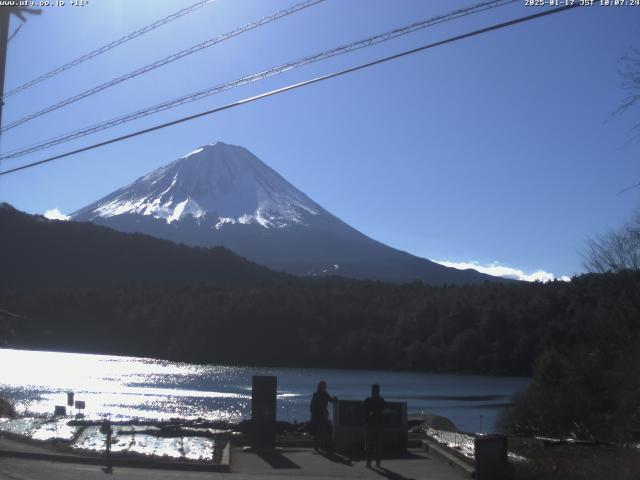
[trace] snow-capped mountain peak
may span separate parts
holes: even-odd
[[[146,175],[71,215],[71,220],[88,221],[125,232],[146,234],[191,246],[204,247],[223,246],[250,260],[273,269],[299,275],[339,275],[347,277],[403,282],[419,279],[430,284],[452,284],[480,282],[494,278],[472,271],[455,270],[398,250],[371,239],[322,208],[244,148],[219,142],[198,148],[179,159]]]
[[[205,216],[212,221],[212,227],[219,230],[228,225],[243,224],[256,224],[266,228],[280,228],[305,223],[305,218],[323,213],[323,209],[273,170],[244,148],[218,142],[197,149],[175,161],[154,171],[71,215],[73,219],[94,221],[99,218],[107,218],[128,214],[142,215],[164,220],[169,224],[183,220],[189,216],[200,222]]]

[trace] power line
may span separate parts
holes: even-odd
[[[565,11],[581,6],[578,2],[512,20],[462,34],[379,59],[336,72],[273,90],[192,115],[144,129],[81,148],[8,170],[0,172],[0,176],[5,175],[40,165],[104,146],[165,128],[243,105],[272,96],[330,79],[338,77],[407,56],[433,48],[475,36]]]
[[[212,46],[229,39],[297,12],[322,2],[326,0],[308,0],[277,12],[223,34],[161,59],[123,75],[54,104],[41,110],[28,115],[10,123],[0,129],[0,133],[4,132],[43,115],[54,111],[85,98],[100,92],[108,88],[168,64],[199,51]]]
[[[7,92],[0,100],[3,100],[13,95],[44,81],[52,77],[106,52],[133,39],[138,37],[175,20],[183,16],[191,13],[211,3],[216,0],[201,0],[201,1],[167,16],[157,21],[98,48],[67,63],[37,77]]]
[[[30,153],[48,148],[132,121],[216,94],[234,88],[289,71],[293,69],[384,42],[431,26],[516,2],[517,0],[491,0],[461,9],[456,10],[391,30],[328,50],[324,51],[256,73],[177,98],[131,113],[25,147],[8,152],[0,156],[0,160],[18,158]]]

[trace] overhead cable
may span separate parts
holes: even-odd
[[[262,71],[176,98],[93,125],[8,152],[0,156],[0,160],[18,158],[31,153],[48,148],[160,112],[244,85],[292,70],[303,66],[368,47],[429,27],[494,8],[513,3],[519,0],[493,0],[484,2],[416,22],[337,47],[317,53]]]
[[[79,93],[54,104],[9,123],[0,129],[0,133],[4,132],[46,114],[54,111],[100,92],[106,89],[146,73],[173,62],[199,51],[254,29],[322,2],[326,0],[307,0],[303,2],[277,12],[223,34],[207,40],[191,47],[180,51],[137,69]]]
[[[535,14],[517,18],[512,20],[462,34],[382,58],[329,74],[266,92],[202,112],[157,125],[87,146],[7,170],[0,172],[0,176],[7,175],[19,171],[27,169],[101,147],[192,120],[257,101],[272,96],[341,76],[404,57],[430,49],[461,40],[526,22],[582,6],[579,2],[551,9],[544,10]]]
[[[88,60],[104,53],[133,39],[143,35],[159,27],[175,20],[183,16],[191,13],[215,1],[216,0],[201,0],[190,6],[180,10],[150,24],[96,49],[37,77],[5,93],[2,99],[6,98],[44,81],[67,70],[79,65]]]

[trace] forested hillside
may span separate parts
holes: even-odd
[[[128,235],[87,224],[49,221],[41,217],[22,214],[6,207],[0,208],[0,225],[18,229],[2,239],[0,251],[0,345],[8,347],[120,354],[209,363],[360,368],[414,369],[447,372],[534,375],[530,389],[516,399],[515,406],[503,422],[506,429],[527,434],[573,435],[583,438],[631,439],[640,434],[640,334],[640,271],[582,275],[568,282],[534,283],[522,282],[433,287],[419,282],[398,284],[330,278],[299,278],[271,272],[222,249],[193,249],[140,235]]]
[[[10,343],[17,346],[152,356],[186,361],[276,365],[416,369],[460,372],[529,374],[537,356],[548,350],[563,351],[580,345],[608,363],[637,333],[640,322],[640,274],[632,273],[581,276],[569,282],[476,285],[461,287],[429,287],[418,283],[398,285],[337,279],[292,279],[255,288],[233,288],[201,283],[178,287],[156,287],[89,290],[64,290],[0,294],[0,306],[30,318],[26,321],[13,321],[15,332]]]
[[[192,248],[140,234],[128,234],[86,223],[50,220],[38,215],[29,215],[18,211],[7,204],[0,204],[0,289],[20,290],[25,291],[36,288],[71,288],[112,287],[142,284],[181,284],[192,281],[205,281],[235,285],[256,285],[264,281],[278,280],[285,276],[257,265],[222,247],[210,248]]]

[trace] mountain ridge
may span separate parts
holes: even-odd
[[[51,220],[39,215],[31,215],[17,210],[4,202],[0,207],[0,230],[3,234],[0,244],[0,264],[4,273],[0,277],[0,289],[20,291],[42,288],[76,288],[121,287],[144,284],[167,285],[180,285],[196,282],[214,283],[229,286],[258,286],[265,282],[279,282],[291,277],[271,271],[264,267],[255,264],[222,247],[206,248],[194,248],[139,233],[131,234],[120,232],[101,226],[83,222]]]
[[[141,177],[130,184],[71,214],[73,220],[91,222],[125,232],[139,232],[192,246],[223,246],[252,261],[272,269],[301,276],[336,275],[353,278],[398,282],[422,281],[431,285],[476,283],[486,281],[513,281],[480,273],[474,270],[457,270],[385,245],[356,230],[322,207],[243,147],[218,142],[203,146],[180,158]]]
[[[294,187],[277,173],[244,148],[219,142],[200,147],[186,155],[137,179],[132,183],[71,214],[71,218],[81,221],[85,220],[92,221],[99,217],[107,218],[128,213],[164,219],[168,223],[181,220],[187,214],[197,219],[208,213],[218,214],[217,230],[229,223],[249,224],[256,222],[266,228],[282,228],[291,223],[300,223],[303,216],[308,215],[329,214],[303,193]]]

